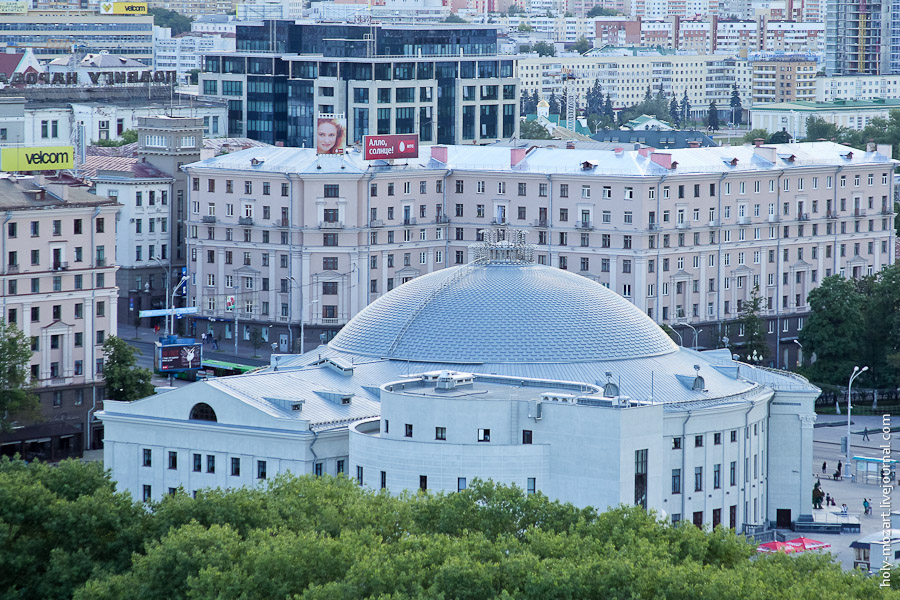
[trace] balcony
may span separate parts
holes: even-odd
[[[63,271],[68,270],[68,262],[54,262],[52,268],[53,271]]]
[[[866,216],[866,211],[865,209],[855,208],[854,211],[854,215],[855,217],[859,217]]]
[[[320,319],[320,323],[323,325],[338,325],[340,320],[337,318],[326,318],[324,317]]]
[[[884,215],[893,215],[894,213],[893,209],[883,208],[881,210],[881,214]]]
[[[682,222],[676,223],[676,229],[684,230],[685,229],[690,229],[690,223],[686,221]]]
[[[216,217],[212,215],[206,215],[201,217],[201,222],[203,223],[207,223],[212,224],[216,223]]]
[[[836,211],[834,211],[828,210],[826,214],[826,218],[831,219],[836,219],[837,215]]]
[[[98,267],[103,267],[107,266],[107,262],[105,258],[101,257],[97,257],[95,261],[95,266]]]
[[[319,223],[319,228],[324,229],[343,229],[345,225],[341,222],[337,221],[323,221]]]
[[[711,227],[717,227],[718,225],[718,221],[715,219],[711,219],[710,221],[709,219],[708,226]]]
[[[809,221],[810,219],[809,213],[800,213],[797,217],[799,221]]]
[[[504,226],[508,225],[508,221],[504,218],[495,218],[491,220],[491,224],[493,225]]]
[[[283,218],[279,219],[276,219],[274,223],[273,224],[274,227],[281,227],[285,228],[290,227],[290,223],[288,218]]]
[[[6,273],[9,274],[18,274],[19,272],[19,265],[17,264],[11,264],[7,265]]]
[[[768,222],[773,223],[778,222],[780,217],[776,214],[769,214],[768,217]]]
[[[591,230],[594,228],[592,224],[592,222],[584,220],[580,221],[576,221],[576,228],[580,229]]]
[[[438,215],[435,221],[438,224],[445,224],[450,222],[450,219],[448,215],[442,214],[443,215]]]
[[[407,217],[403,219],[403,225],[416,225],[416,218],[411,217]]]
[[[254,222],[252,217],[239,217],[238,221],[240,225],[249,226],[253,226]]]
[[[540,227],[545,228],[549,226],[548,221],[547,219],[539,219],[534,221],[533,226],[536,227]]]
[[[658,231],[659,229],[659,224],[654,222],[652,222],[648,224],[648,230],[651,231]]]
[[[738,216],[737,221],[739,225],[746,225],[750,223],[750,217],[748,216]]]
[[[384,221],[380,219],[372,219],[374,220],[370,220],[369,226],[373,228],[383,227],[384,225]]]

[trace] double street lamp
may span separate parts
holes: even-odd
[[[847,414],[847,444],[846,467],[849,471],[851,463],[851,430],[851,402],[852,386],[855,379],[860,375],[868,370],[868,365],[861,368],[855,365],[853,372],[850,377],[848,385]]]

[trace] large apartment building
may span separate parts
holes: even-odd
[[[648,86],[654,93],[661,88],[668,97],[675,96],[680,102],[686,91],[692,108],[692,118],[704,119],[713,100],[721,110],[729,106],[733,86],[736,85],[744,105],[750,104],[751,67],[748,61],[725,55],[680,55],[673,52],[639,52],[621,48],[621,51],[568,57],[539,57],[520,59],[517,66],[521,89],[531,92],[536,91],[547,99],[553,94],[560,98],[569,76],[574,76],[574,90],[583,103],[589,90],[599,79],[604,97],[608,95],[615,108],[633,106],[644,99]]]
[[[816,80],[817,66],[816,61],[808,57],[787,55],[783,57],[752,61],[752,104],[768,102],[815,101],[816,95]]]
[[[115,255],[116,201],[87,193],[84,187],[55,184],[29,177],[4,176],[0,181],[0,205],[5,214],[0,239],[3,256],[0,298],[2,317],[19,328],[31,341],[30,378],[40,399],[43,423],[26,423],[7,434],[0,435],[0,451],[5,455],[20,453],[27,458],[58,459],[97,446],[99,423],[92,418],[103,397],[103,343],[107,337],[117,333],[117,296]]]
[[[464,28],[433,25],[427,31],[415,26],[304,24],[285,21],[267,21],[262,24],[237,25],[236,53],[205,55],[203,71],[200,75],[200,94],[229,101],[228,135],[246,137],[268,143],[314,148],[316,115],[345,115],[347,144],[361,144],[364,135],[418,133],[421,141],[443,143],[488,143],[518,134],[519,95],[514,58],[497,55],[497,31],[493,27],[468,25]]]
[[[735,321],[755,288],[764,300],[773,365],[795,365],[799,347],[793,343],[808,313],[807,294],[826,276],[862,277],[894,261],[891,160],[887,148],[859,150],[824,142],[807,144],[602,152],[543,148],[432,146],[406,164],[366,163],[358,153],[317,157],[312,149],[280,148],[251,149],[185,166],[192,181],[188,235],[189,300],[201,309],[196,327],[230,341],[236,330],[244,345],[259,328],[267,342],[295,349],[301,320],[308,343],[329,336],[372,300],[418,275],[470,261],[469,248],[491,227],[524,229],[538,249],[537,262],[577,272],[602,283],[627,298],[657,322],[669,324],[686,337],[685,344],[716,348],[728,337],[732,347],[740,348],[742,332],[725,324]]]

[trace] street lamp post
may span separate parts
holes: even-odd
[[[159,264],[166,272],[166,278],[164,286],[164,293],[166,305],[165,322],[165,330],[169,332],[169,303],[168,286],[171,281],[171,264],[167,265],[160,259],[157,257],[152,257],[151,259]]]
[[[868,370],[868,366],[864,366],[861,370],[858,366],[855,366],[853,372],[850,377],[848,385],[847,416],[847,444],[846,467],[849,471],[851,462],[851,444],[850,440],[851,430],[851,400],[852,386],[855,379],[864,372]]]
[[[301,316],[300,323],[300,355],[304,354],[304,317],[307,309],[320,301],[316,299],[310,301],[303,309]]]
[[[168,325],[167,332],[170,337],[173,333],[175,317],[175,303],[174,299],[177,292],[182,286],[186,284],[188,280],[188,276],[183,276],[177,285],[173,288],[171,302],[168,306],[171,306],[171,314],[167,314],[167,321]]]
[[[798,345],[799,349],[798,352],[798,356],[797,365],[798,367],[802,366],[803,351],[803,347],[799,340],[795,339],[794,338],[793,342]]]
[[[684,325],[692,330],[693,334],[693,342],[692,349],[696,350],[698,338],[698,330],[689,323],[687,322],[683,323],[683,325]]]

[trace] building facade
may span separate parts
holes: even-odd
[[[6,215],[0,235],[4,261],[1,302],[3,317],[22,331],[31,341],[30,377],[41,405],[42,423],[27,423],[0,437],[3,455],[20,453],[29,460],[36,457],[50,460],[79,454],[85,449],[99,447],[99,424],[93,417],[103,398],[103,344],[106,338],[117,333],[115,237],[117,202],[90,194],[81,187],[55,184],[39,178],[18,179],[13,176],[0,180],[0,202]]]
[[[519,96],[514,57],[497,56],[497,31],[491,27],[471,26],[464,29],[440,26],[428,31],[409,26],[318,25],[269,20],[263,24],[237,26],[237,53],[206,55],[199,85],[202,97],[228,100],[229,135],[298,147],[315,147],[315,125],[318,114],[345,115],[347,144],[360,144],[365,134],[418,133],[423,143],[485,143],[515,136],[518,132]]]
[[[814,101],[816,96],[816,81],[817,65],[815,61],[802,57],[787,57],[769,60],[757,60],[752,62],[752,103],[804,101]]]
[[[894,0],[878,0],[863,2],[852,0],[834,0],[826,4],[826,75],[877,75],[900,74],[900,9],[900,5]]]
[[[102,417],[107,431],[103,458],[119,488],[149,501],[178,490],[259,485],[278,473],[348,476],[374,490],[455,492],[476,478],[515,485],[526,493],[542,492],[551,499],[604,509],[624,503],[651,509],[672,520],[742,530],[745,525],[789,525],[809,513],[808,495],[812,472],[813,401],[820,391],[802,378],[734,361],[729,350],[698,352],[676,346],[645,313],[604,286],[573,273],[533,263],[540,250],[523,243],[515,230],[489,234],[492,242],[468,247],[472,262],[419,277],[385,295],[357,315],[330,343],[301,356],[274,356],[272,366],[261,373],[203,382],[134,403],[106,402]]]
[[[815,117],[842,127],[857,130],[861,130],[875,118],[887,119],[891,111],[900,108],[900,99],[879,99],[867,101],[837,100],[829,102],[795,101],[753,105],[750,112],[750,120],[752,128],[760,128],[771,132],[786,131],[795,139],[805,139],[807,135],[806,125],[808,120]]]
[[[21,50],[29,47],[39,59],[48,60],[72,53],[77,49],[93,53],[107,52],[123,56],[151,66],[153,58],[153,40],[152,36],[153,18],[149,16],[113,15],[98,14],[96,10],[34,10],[24,14],[4,14],[0,20],[0,48],[6,47]]]
[[[692,118],[706,118],[711,101],[715,101],[720,109],[729,106],[733,86],[737,85],[738,91],[744,105],[749,105],[751,89],[751,67],[748,61],[725,55],[683,55],[672,52],[649,52],[645,54],[623,49],[608,53],[593,52],[585,56],[563,57],[532,57],[520,59],[517,66],[521,89],[531,93],[536,91],[546,99],[552,94],[560,98],[567,80],[562,77],[574,74],[573,89],[582,102],[598,79],[605,97],[609,96],[614,108],[629,107],[642,102],[649,86],[655,94],[661,88],[668,97],[675,96],[680,102],[686,91],[692,108]]]
[[[469,262],[468,247],[492,228],[522,227],[538,249],[537,262],[577,272],[615,290],[656,321],[685,332],[685,346],[720,347],[727,336],[732,346],[741,346],[740,329],[732,325],[755,288],[764,301],[773,366],[794,366],[798,358],[795,339],[808,312],[807,295],[827,275],[864,276],[894,261],[892,162],[887,148],[862,151],[826,142],[783,146],[697,148],[663,151],[589,151],[543,148],[432,146],[406,165],[367,164],[358,153],[316,157],[313,149],[251,149],[185,166],[192,185],[187,223],[190,302],[200,309],[196,332],[211,330],[224,340],[233,340],[236,318],[242,345],[258,327],[285,351],[298,347],[299,325],[304,322],[307,345],[326,335],[326,339],[374,299],[416,276]],[[696,341],[687,324],[699,330]]]
[[[158,70],[169,70],[176,71],[180,81],[184,81],[191,71],[202,69],[202,55],[209,53],[226,53],[235,51],[235,37],[221,34],[197,33],[188,33],[173,37],[170,28],[154,27],[154,68]]]

